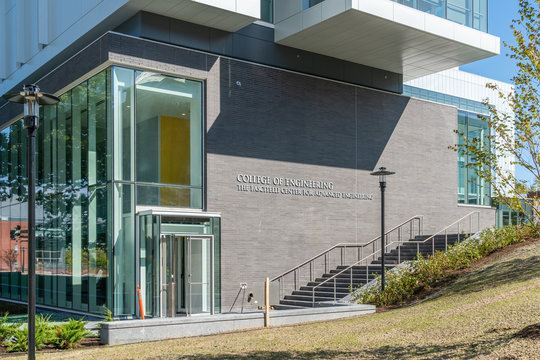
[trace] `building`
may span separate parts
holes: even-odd
[[[495,209],[491,207],[489,186],[465,186],[464,161],[447,147],[456,143],[455,128],[464,126],[471,131],[488,131],[471,112],[483,114],[480,99],[457,93],[436,98],[446,91],[425,86],[423,94],[412,81],[500,53],[500,39],[487,33],[487,0],[468,2],[457,0],[337,0],[315,1],[289,0],[181,0],[89,0],[82,3],[59,0],[1,1],[0,94],[20,88],[23,83],[36,83],[44,91],[59,95],[62,103],[44,108],[38,135],[37,268],[37,301],[40,305],[102,315],[104,305],[118,318],[137,317],[136,286],[141,285],[146,316],[226,312],[233,304],[241,283],[253,284],[283,272],[338,242],[364,243],[379,234],[379,184],[369,173],[383,165],[398,174],[389,179],[387,194],[387,225],[392,227],[416,215],[424,215],[424,231],[431,234],[472,211],[479,211],[481,228],[495,225]],[[25,140],[20,107],[0,101],[1,210],[0,251],[7,254],[14,245],[12,230],[25,228]],[[25,301],[26,268],[3,265],[0,277],[0,298],[16,301]]]

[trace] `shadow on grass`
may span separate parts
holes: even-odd
[[[516,259],[497,263],[487,267],[484,269],[467,275],[460,281],[454,283],[450,286],[438,292],[429,298],[431,300],[443,296],[451,294],[466,294],[481,291],[486,288],[491,288],[506,284],[510,284],[514,282],[523,282],[540,276],[540,268],[538,265],[540,262],[540,256],[532,256],[525,259]]]
[[[442,360],[460,358],[468,359],[483,355],[489,355],[499,346],[507,342],[511,339],[511,335],[500,335],[494,338],[479,340],[473,343],[457,343],[449,345],[423,345],[414,344],[403,346],[383,346],[378,348],[366,350],[342,350],[292,351],[258,351],[233,354],[232,353],[215,355],[200,354],[194,355],[170,355],[156,358],[158,359],[209,359],[214,360],[237,359],[241,360],[256,359],[264,360],[277,359],[299,359],[304,360],[313,359],[317,360],[328,359],[386,359],[390,360],[407,359],[437,359]]]

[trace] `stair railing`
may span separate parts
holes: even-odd
[[[435,254],[435,237],[445,232],[445,251],[448,247],[448,230],[457,225],[458,242],[461,242],[461,237],[465,238],[466,234],[462,234],[461,230],[464,230],[462,223],[468,220],[469,224],[469,235],[473,234],[473,217],[477,215],[476,224],[476,232],[480,231],[480,211],[474,211],[454,222],[438,232],[421,241],[410,240],[409,243],[417,243],[417,257],[420,252],[420,244],[425,243],[432,242],[432,254]],[[353,284],[353,273],[354,267],[360,266],[365,260],[366,272],[365,270],[366,280],[366,285],[369,281],[369,266],[371,262],[367,260],[381,253],[381,249],[378,249],[371,254],[361,259],[318,284],[312,287],[312,306],[315,306],[315,295],[316,289],[332,280],[333,282],[334,303],[337,301],[337,278],[341,275],[349,271],[350,275],[350,287],[352,290]],[[401,263],[400,251],[403,241],[393,241],[387,244],[385,240],[385,252],[392,246],[396,245],[398,250],[398,260],[397,265]],[[386,265],[393,267],[397,264],[388,264]],[[369,242],[370,243],[381,238],[379,237]]]
[[[480,211],[473,211],[449,225],[443,229],[432,235],[426,239],[421,241],[415,240],[410,241],[417,244],[417,257],[420,252],[420,244],[425,244],[431,241],[432,249],[432,255],[436,254],[435,253],[435,240],[436,236],[441,236],[444,232],[445,240],[445,252],[448,248],[448,231],[453,228],[457,228],[457,241],[460,242],[462,238],[469,236],[474,233],[480,231]],[[477,223],[476,224],[475,230],[473,233],[473,222]],[[467,221],[468,223],[468,228],[469,232],[465,234],[465,230],[467,230]],[[472,220],[476,217],[475,221]]]
[[[291,290],[298,290],[301,284],[314,280],[318,273],[325,273],[339,265],[343,266],[353,261],[357,262],[365,258],[373,257],[375,253],[380,246],[380,241],[381,235],[368,242],[363,244],[349,243],[340,243],[316,255],[297,266],[271,279],[272,282],[278,282],[279,294],[279,299],[283,299],[283,294],[291,292]],[[417,215],[388,230],[385,234],[385,242],[388,243],[390,239],[395,238],[389,244],[401,243],[423,234],[423,216]]]

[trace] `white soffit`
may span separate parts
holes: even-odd
[[[280,44],[393,72],[403,74],[406,81],[500,54],[500,38],[387,0],[327,0],[275,24],[275,41]]]
[[[260,18],[260,1],[248,0],[145,0],[132,0],[131,5],[137,7],[141,10],[165,16],[231,32],[234,32],[252,23]]]

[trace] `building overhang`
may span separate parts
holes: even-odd
[[[500,38],[388,0],[326,0],[319,4],[276,23],[275,30],[275,41],[280,44],[402,74],[406,81],[500,54]]]
[[[231,32],[235,32],[261,18],[260,1],[244,0],[178,0],[174,1],[168,0],[131,0],[128,6],[133,7],[137,11],[145,11],[209,27]]]

